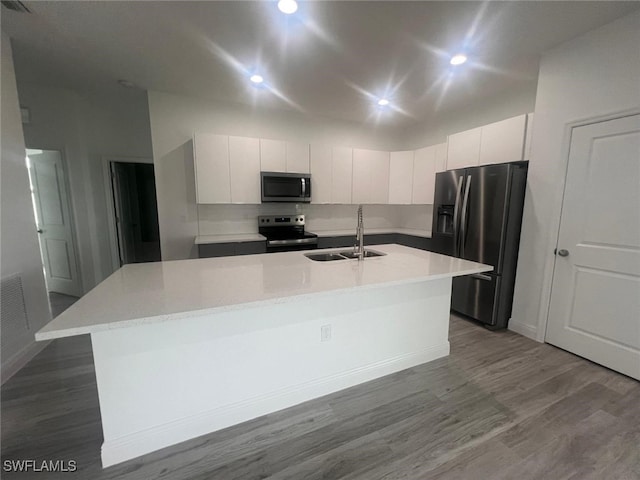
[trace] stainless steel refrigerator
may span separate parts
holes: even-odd
[[[433,250],[440,253],[491,265],[495,270],[485,274],[470,275],[453,279],[451,310],[481,322],[491,329],[506,328],[511,312],[523,209],[528,162],[513,162],[440,172],[436,176],[432,232]]]

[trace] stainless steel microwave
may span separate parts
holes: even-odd
[[[261,198],[262,202],[278,202],[309,203],[311,200],[311,174],[274,172],[261,172]]]

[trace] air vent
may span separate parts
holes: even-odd
[[[10,10],[21,13],[31,13],[31,12],[21,1],[17,0],[2,0],[1,2],[4,7]]]

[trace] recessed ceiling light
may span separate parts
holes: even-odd
[[[377,104],[380,106],[388,106],[390,102],[386,99],[382,98],[378,100]]]
[[[466,62],[467,61],[467,57],[463,54],[456,54],[451,58],[450,63],[450,64],[455,66],[460,65]]]
[[[263,82],[264,80],[264,79],[261,75],[257,74],[253,74],[250,78],[250,81],[256,84],[259,84]]]
[[[298,8],[297,2],[294,0],[279,0],[278,3],[278,7],[280,11],[286,14],[292,14],[296,12]]]

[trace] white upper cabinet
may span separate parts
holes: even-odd
[[[530,160],[531,156],[531,142],[533,130],[534,122],[534,113],[529,113],[527,116],[527,121],[525,139],[524,156],[523,160]]]
[[[257,204],[261,203],[261,196],[260,173],[261,166],[260,157],[260,143],[257,138],[239,137],[230,136],[229,139],[229,176],[231,195],[231,203],[242,203]]]
[[[231,203],[231,192],[229,178],[230,173],[228,136],[202,133],[196,133],[194,137],[194,160],[196,187],[196,202],[202,204]]]
[[[353,163],[353,149],[348,147],[332,147],[332,170],[331,193],[331,203],[338,204],[350,204],[352,201],[352,185]]]
[[[413,179],[414,169],[414,151],[390,152],[389,175],[389,193],[388,204],[412,204],[412,198]]]
[[[436,173],[438,172],[447,171],[447,152],[448,146],[447,142],[435,145],[435,169]]]
[[[312,144],[310,147],[310,163],[311,183],[312,187],[311,192],[311,197],[312,203],[321,204],[325,204],[332,203],[332,174],[333,170],[332,159],[332,150],[331,146],[323,144]]]
[[[310,173],[310,148],[309,144],[302,143],[286,142],[286,172],[297,173]]]
[[[530,154],[530,141],[533,119],[533,114],[526,114],[511,118],[466,131],[450,135],[448,139],[447,170],[482,165],[516,161],[528,159]]]
[[[286,142],[278,140],[260,139],[259,142],[259,152],[260,168],[262,171],[277,172],[286,172]]]
[[[449,170],[474,166],[478,165],[480,153],[482,126],[474,129],[450,135],[448,139],[447,168]]]
[[[412,204],[433,204],[436,167],[436,153],[438,146],[430,146],[415,150],[414,163],[412,197]]]
[[[515,117],[483,126],[482,131],[478,164],[482,165],[516,161],[524,159],[524,150],[526,125],[527,114]]]
[[[359,149],[353,149],[353,156],[352,202],[355,204],[387,204],[389,199],[389,152]]]
[[[279,172],[304,173],[310,173],[310,153],[309,144],[267,139],[260,139],[260,162],[262,171]]]
[[[310,148],[310,164],[312,184],[312,203],[319,204],[350,204],[352,199],[352,161],[353,149],[346,147],[333,147],[321,144],[312,144]]]

